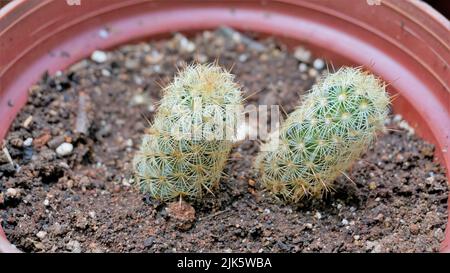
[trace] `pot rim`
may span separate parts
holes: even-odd
[[[121,33],[111,36],[110,40],[102,40],[97,37],[91,38],[93,32],[98,31],[100,25],[87,26],[83,29],[70,24],[55,34],[62,36],[64,31],[72,30],[76,37],[63,39],[52,45],[59,49],[78,48],[88,40],[91,45],[81,49],[68,60],[54,59],[35,56],[36,65],[48,65],[49,72],[55,72],[82,58],[95,49],[105,49],[133,40],[169,32],[169,30],[193,30],[208,29],[227,22],[234,27],[286,37],[309,44],[327,57],[327,50],[332,53],[333,58],[368,65],[375,72],[392,82],[392,92],[399,92],[407,97],[396,102],[395,108],[405,114],[406,119],[415,121],[419,133],[436,144],[442,150],[437,153],[446,164],[449,179],[450,156],[448,152],[450,128],[445,128],[445,124],[450,124],[450,103],[446,105],[444,100],[450,98],[447,81],[424,58],[407,52],[405,48],[396,49],[384,48],[397,42],[387,35],[356,18],[344,13],[341,7],[329,0],[320,0],[319,4],[300,0],[280,0],[262,4],[258,1],[219,1],[198,6],[196,1],[191,2],[177,1],[166,1],[167,7],[159,9],[163,4],[157,1],[132,0],[128,1],[109,0],[107,5],[105,0],[102,7],[97,8],[105,13],[95,13],[105,18],[118,10],[108,9],[114,5],[131,10],[133,5],[148,5],[155,8],[141,14],[135,11],[122,18],[114,16],[108,24],[123,30],[132,26],[129,33]],[[450,31],[450,22],[423,1],[410,1],[399,4],[389,0],[382,0],[382,8],[389,10],[410,23],[412,27],[418,26],[424,29],[418,35],[426,35],[437,49],[442,46],[448,49],[448,44],[438,31]],[[15,0],[0,10],[0,37],[28,17],[46,8],[50,9],[58,5],[55,0]],[[0,113],[8,117],[7,126],[0,124],[0,139],[4,136],[13,118],[25,102],[26,95],[12,95],[12,82],[7,84],[6,92],[0,93]],[[170,25],[156,26],[151,30],[137,30],[136,19],[145,20],[144,15],[152,15],[160,22],[171,19]],[[33,82],[39,78],[38,72],[43,68],[31,67],[22,71],[32,74],[16,74],[24,78],[32,75]],[[409,95],[405,90],[414,83],[416,88],[428,93],[420,102],[412,95],[419,95],[418,91],[412,91]],[[413,82],[395,82],[389,73],[396,70],[403,72],[402,76]],[[294,14],[290,8],[301,13],[304,9],[323,16],[315,19]],[[363,53],[378,57],[379,63],[394,65],[390,70],[377,64],[372,64]],[[428,78],[419,77],[405,67],[412,64],[416,68],[429,73]],[[450,227],[447,223],[446,238],[442,244],[442,251],[450,251]],[[9,94],[15,103],[13,110],[7,109],[4,103]],[[361,52],[351,52],[345,42],[355,43]],[[13,87],[23,93],[25,87],[29,87],[32,83],[26,82]],[[330,39],[316,33],[326,34],[339,39],[337,45],[330,43]],[[0,68],[0,84],[8,77],[3,77],[11,66],[6,69]],[[330,26],[328,19],[333,18],[341,28]],[[449,56],[444,54],[441,61],[447,65],[450,61]],[[309,33],[299,26],[304,26],[318,31]],[[394,60],[393,52],[406,55]],[[70,7],[75,10],[91,3],[83,3],[81,7]],[[45,44],[52,37],[46,37],[41,43]],[[271,20],[266,17],[262,12],[270,13]],[[80,24],[85,21],[70,18]],[[438,124],[439,119],[444,125],[441,129]],[[88,23],[93,17],[84,17]],[[19,60],[15,63],[8,60],[8,65],[16,64]],[[341,26],[346,26],[350,29],[343,30]],[[436,90],[440,86],[444,91]],[[68,7],[61,7],[70,12]],[[411,14],[419,15],[418,19]],[[369,30],[374,37],[368,35]]]

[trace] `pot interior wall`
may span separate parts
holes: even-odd
[[[450,161],[448,150],[450,130],[450,109],[449,80],[444,71],[450,59],[449,44],[439,27],[441,18],[435,14],[415,9],[409,2],[400,8],[385,0],[381,6],[368,7],[366,1],[350,6],[342,1],[321,0],[317,1],[217,1],[205,3],[200,1],[166,1],[116,0],[80,1],[82,5],[68,5],[66,1],[48,0],[16,0],[0,11],[0,49],[3,53],[0,57],[0,139],[4,138],[13,119],[26,101],[27,90],[46,71],[52,74],[87,56],[96,49],[108,49],[124,43],[161,36],[176,31],[192,32],[203,29],[211,29],[225,24],[244,31],[255,31],[265,35],[274,35],[290,45],[306,44],[319,56],[334,64],[364,65],[388,82],[390,94],[398,94],[393,103],[394,112],[401,114],[416,130],[418,134],[437,145],[436,155],[448,168]],[[434,50],[408,47],[412,43],[425,43]],[[428,16],[436,19],[418,23],[414,16]],[[443,249],[448,249],[450,233],[447,227],[446,239],[443,243]],[[99,35],[100,31],[107,31],[108,37]],[[417,25],[425,25],[429,26],[421,30]],[[385,24],[386,18],[393,18],[391,22]],[[417,36],[406,34],[408,29]],[[399,30],[388,30],[398,26]]]

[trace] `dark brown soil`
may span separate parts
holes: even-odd
[[[108,53],[106,62],[83,61],[54,76],[45,76],[40,83],[31,88],[28,102],[14,122],[6,141],[6,146],[19,170],[10,164],[4,155],[0,156],[0,214],[7,238],[21,250],[31,252],[211,252],[436,252],[443,238],[447,217],[447,182],[443,169],[433,161],[433,146],[418,139],[398,116],[387,122],[388,127],[396,129],[386,131],[348,173],[350,180],[341,176],[336,182],[335,191],[322,200],[306,201],[299,205],[278,205],[260,187],[252,165],[259,146],[255,141],[245,141],[234,149],[225,171],[228,175],[214,194],[192,204],[195,210],[183,203],[183,209],[178,216],[170,209],[139,192],[132,184],[131,160],[148,125],[146,119],[151,120],[160,95],[160,85],[169,82],[182,62],[212,62],[219,56],[219,64],[231,69],[243,87],[248,104],[282,104],[285,111],[290,112],[298,100],[299,94],[309,89],[320,72],[315,69],[299,72],[299,61],[281,45],[270,39],[258,43],[247,39],[236,40],[220,31],[197,34],[192,45],[180,35],[168,40],[126,46]],[[62,142],[72,143],[74,149],[69,155],[61,156],[55,152]]]

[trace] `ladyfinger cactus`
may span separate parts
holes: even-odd
[[[331,188],[331,184],[336,177],[344,173],[365,150],[376,136],[376,132],[383,128],[388,112],[389,98],[385,90],[385,85],[374,76],[360,69],[350,68],[343,68],[335,73],[328,75],[313,86],[312,91],[306,95],[302,105],[291,114],[281,127],[278,135],[272,135],[271,139],[262,150],[256,161],[257,166],[260,171],[262,184],[276,196],[288,201],[297,201],[306,196],[321,196],[327,189]]]
[[[135,155],[134,162],[135,175],[142,191],[149,193],[152,197],[164,201],[178,197],[199,197],[206,191],[211,192],[218,183],[232,145],[232,138],[227,138],[225,131],[236,126],[237,120],[235,109],[240,108],[242,101],[240,88],[235,84],[233,75],[216,65],[192,65],[181,71],[165,89],[162,100],[153,124],[148,133],[144,136],[139,152]]]

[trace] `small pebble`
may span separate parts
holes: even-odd
[[[102,51],[97,50],[93,52],[91,56],[91,60],[98,63],[103,63],[107,61],[108,57],[106,53]]]
[[[26,118],[22,125],[24,128],[28,128],[31,123],[33,119],[33,116],[32,115],[28,116],[27,120]]]
[[[311,52],[303,47],[300,46],[296,48],[294,52],[294,57],[298,60],[302,62],[306,62],[306,63],[310,62],[312,54],[311,53]]]
[[[51,149],[55,149],[65,141],[65,137],[62,135],[55,137],[50,140],[47,144]]]
[[[35,235],[40,239],[44,239],[47,234],[48,233],[44,231],[40,231]]]
[[[122,185],[128,187],[132,186],[131,185],[129,181],[125,178],[122,180]]]
[[[402,116],[400,114],[396,114],[393,119],[393,121],[397,123],[403,120]]]
[[[133,140],[131,139],[127,139],[127,142],[126,140],[125,144],[127,147],[132,147],[133,145]]]
[[[313,63],[313,67],[317,70],[321,70],[325,67],[325,63],[322,59],[318,58],[316,59],[315,59]]]
[[[240,62],[246,62],[248,59],[248,55],[244,54],[241,54],[238,58]]]
[[[23,144],[23,140],[19,138],[14,138],[10,140],[11,145],[16,148],[22,148]]]
[[[320,212],[316,212],[315,214],[315,218],[319,220],[323,217],[322,216]]]
[[[24,146],[27,147],[31,146],[33,142],[33,138],[27,138],[23,143]]]
[[[110,71],[106,69],[102,69],[101,72],[102,76],[106,77],[110,77],[111,76],[111,72]]]
[[[96,215],[95,211],[91,211],[87,214],[89,214],[89,218],[90,217],[93,219],[97,218],[96,217]]]
[[[360,238],[360,236],[359,235],[355,235],[354,238],[354,240],[359,240]]]
[[[179,39],[179,46],[181,50],[187,52],[191,53],[191,52],[195,51],[196,47],[196,45],[188,39],[182,35],[181,34],[177,34],[176,37],[177,38]]]
[[[304,73],[305,72],[308,70],[308,65],[304,63],[300,63],[298,67],[300,72]]]
[[[348,225],[349,223],[347,219],[343,219],[342,222],[343,225]]]
[[[306,223],[305,226],[307,229],[312,229],[313,227],[314,226],[310,223]]]
[[[411,224],[410,226],[410,230],[411,234],[416,235],[419,233],[420,229],[420,227],[416,224]]]
[[[50,203],[48,199],[45,199],[43,203],[45,207],[46,206],[49,206]]]
[[[66,248],[72,252],[73,253],[81,253],[82,249],[81,250],[81,246],[79,242],[75,240],[73,240],[69,241],[66,245]]]
[[[15,198],[19,196],[20,194],[18,190],[14,188],[8,188],[6,192],[6,196],[11,198]]]
[[[316,69],[312,68],[311,68],[308,70],[308,74],[309,76],[314,78],[318,76],[318,71]]]
[[[148,248],[152,246],[154,242],[154,237],[151,237],[147,238],[144,242],[144,247],[148,247]]]
[[[64,142],[66,143],[63,143],[56,148],[56,153],[60,156],[66,156],[71,154],[73,150],[73,145],[70,143]]]
[[[206,63],[208,61],[208,57],[206,55],[202,54],[198,54],[196,57],[196,60],[200,63]]]
[[[100,35],[98,36],[104,39],[107,39],[109,37],[109,33],[107,29],[101,29],[98,34]]]
[[[443,240],[445,236],[444,231],[440,228],[439,228],[435,230],[434,233],[434,237],[439,240]]]

